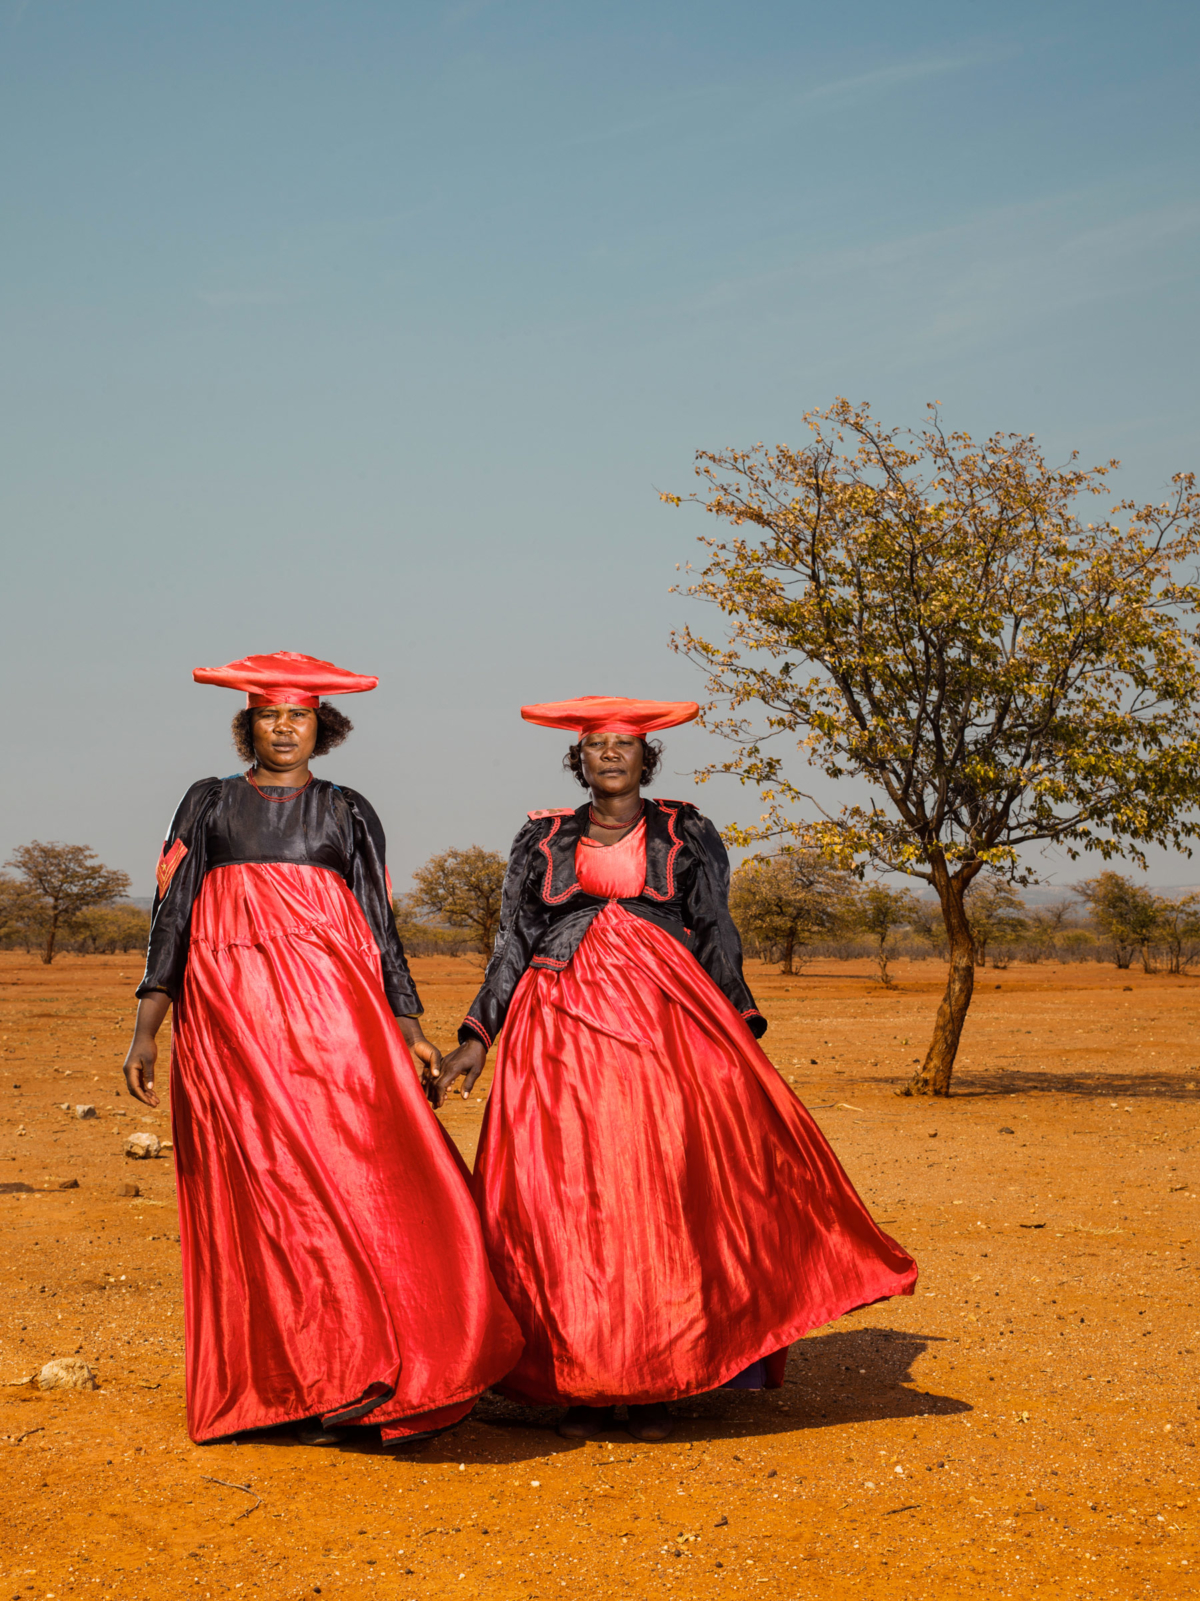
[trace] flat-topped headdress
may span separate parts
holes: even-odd
[[[242,691],[247,694],[247,707],[258,707],[290,705],[316,709],[322,697],[371,691],[378,685],[378,678],[352,673],[328,662],[298,653],[281,651],[270,654],[249,656],[217,668],[198,668],[193,670],[194,681]]]
[[[526,721],[543,726],[571,730],[579,740],[592,733],[611,732],[645,737],[652,732],[684,724],[694,719],[699,713],[699,703],[687,701],[664,701],[602,696],[583,696],[559,702],[527,705],[521,708],[521,716]]]

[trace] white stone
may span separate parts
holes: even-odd
[[[75,1105],[75,1116],[79,1119],[89,1119],[98,1117],[97,1109],[94,1104]]]
[[[158,1157],[162,1143],[154,1133],[146,1131],[139,1131],[130,1135],[124,1142],[124,1151],[126,1156],[139,1159]]]
[[[38,1385],[41,1390],[65,1389],[80,1390],[95,1390],[98,1386],[95,1372],[84,1360],[74,1357],[51,1360],[43,1366],[38,1376]]]

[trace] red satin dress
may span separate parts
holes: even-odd
[[[474,1179],[492,1271],[525,1336],[525,1351],[500,1388],[540,1403],[650,1403],[701,1393],[727,1384],[764,1359],[767,1385],[780,1385],[788,1344],[848,1311],[913,1289],[918,1267],[903,1249],[876,1226],[821,1132],[765,1056],[741,1017],[683,945],[616,902],[641,892],[645,875],[644,824],[611,847],[582,839],[575,858],[579,882],[588,894],[610,897],[563,972],[529,968],[519,983],[503,1029]]]
[[[356,897],[339,874],[314,866],[273,863],[219,866],[207,873],[192,911],[191,939],[173,1032],[172,1106],[183,1254],[189,1432],[197,1442],[319,1415],[329,1424],[381,1424],[386,1439],[455,1423],[516,1358],[521,1339],[488,1271],[466,1169],[424,1098],[382,986],[379,951]]]

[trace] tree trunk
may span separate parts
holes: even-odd
[[[57,915],[51,915],[46,945],[42,955],[44,965],[50,965],[54,958],[58,920]]]
[[[782,969],[784,975],[794,975],[794,962],[795,934],[789,934],[785,943],[784,961]]]
[[[1153,974],[1155,970],[1152,964],[1149,953],[1149,946],[1143,943],[1140,948],[1141,952],[1144,973],[1148,975]]]
[[[976,955],[964,904],[965,891],[983,864],[969,864],[954,875],[949,874],[944,858],[931,862],[935,887],[938,892],[950,945],[948,982],[935,1021],[933,1036],[925,1060],[909,1082],[896,1093],[906,1096],[949,1096],[952,1072],[966,1015],[973,992]]]
[[[889,988],[893,986],[888,969],[888,959],[885,947],[886,935],[880,939],[877,960],[879,968],[881,982],[884,987]]]

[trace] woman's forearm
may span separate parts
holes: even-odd
[[[171,997],[164,991],[156,990],[142,998],[139,1002],[134,1031],[134,1040],[154,1040],[171,1006]]]

